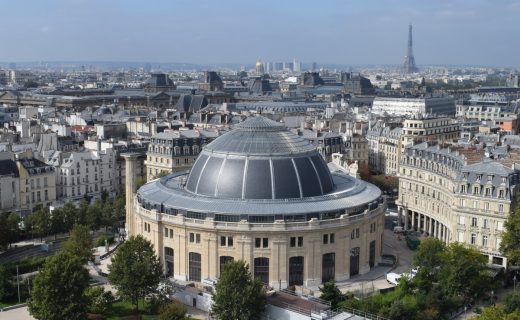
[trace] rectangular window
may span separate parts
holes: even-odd
[[[482,238],[482,245],[483,247],[487,247],[488,245],[488,236],[486,235],[485,234]]]
[[[485,229],[489,228],[489,226],[488,219],[483,219],[483,228],[487,228]]]
[[[489,210],[490,204],[489,206],[489,202],[485,202],[484,204],[484,208],[485,210]]]
[[[169,228],[164,228],[164,237],[168,237],[169,232],[168,229]]]
[[[263,238],[262,245],[263,243],[263,248],[268,248],[268,238]]]
[[[220,239],[220,246],[226,246],[226,238],[225,236],[221,236]]]
[[[200,234],[197,233],[196,236],[196,243],[200,243],[201,242],[201,238]]]
[[[303,237],[298,237],[298,247],[303,247]]]
[[[228,237],[227,240],[227,246],[229,247],[233,247],[233,237]]]
[[[173,229],[170,229],[170,238],[173,238]]]
[[[329,239],[331,244],[333,244],[335,241],[335,234],[331,233],[333,234],[330,234]]]
[[[189,236],[189,241],[190,243],[194,243],[195,241],[195,235],[194,233],[190,233]]]
[[[328,234],[324,234],[323,237],[323,244],[328,244]]]
[[[476,244],[476,236],[477,238],[476,234],[471,234],[471,244],[474,245]]]
[[[477,227],[478,222],[477,218],[472,218],[471,226],[473,227]]]
[[[261,246],[261,238],[255,238],[255,248],[260,248]]]
[[[296,245],[296,237],[291,237],[290,240],[290,247],[295,247]]]
[[[502,213],[504,212],[504,205],[503,204],[499,204],[499,212]]]

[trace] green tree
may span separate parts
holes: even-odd
[[[509,215],[508,219],[505,224],[505,231],[502,235],[502,240],[500,244],[500,248],[503,253],[508,259],[509,263],[512,265],[520,265],[520,199],[520,193],[518,193],[516,197],[515,204],[515,208],[513,212]]]
[[[433,238],[427,238],[422,240],[413,258],[413,264],[420,267],[417,274],[414,278],[414,282],[418,285],[419,289],[425,290],[427,291],[431,289],[432,283],[436,281],[436,276],[438,272],[443,265],[443,254],[447,249],[445,244],[441,240]]]
[[[490,306],[483,309],[480,315],[477,316],[471,319],[475,320],[520,320],[520,313],[518,310],[510,313],[506,312],[502,306],[500,305],[493,305],[495,306]]]
[[[85,293],[88,303],[88,312],[98,314],[102,314],[106,312],[114,301],[115,299],[110,291],[105,291],[104,287],[100,286],[96,286],[94,287],[90,287],[86,289]]]
[[[64,245],[64,251],[68,252],[80,258],[83,263],[86,263],[93,258],[93,239],[91,235],[88,227],[81,225],[75,225],[72,230],[69,238]]]
[[[28,80],[24,83],[24,87],[27,88],[37,88],[39,84],[36,81],[32,80]]]
[[[184,320],[187,312],[187,309],[183,304],[175,300],[171,302],[160,307],[159,314],[159,320]]]
[[[9,296],[12,291],[12,274],[2,265],[0,265],[0,300],[2,300]]]
[[[328,282],[323,284],[323,286],[319,288],[320,292],[321,292],[320,299],[322,299],[326,301],[330,301],[332,309],[335,310],[340,302],[344,300],[344,296],[334,282]]]
[[[447,251],[442,254],[443,266],[439,273],[439,280],[440,284],[448,294],[461,295],[467,300],[481,296],[484,292],[488,292],[491,288],[491,278],[486,272],[487,258],[474,248],[469,248],[459,243],[451,243]]]
[[[82,320],[86,318],[87,304],[87,300],[84,291],[88,287],[89,277],[88,271],[83,266],[83,261],[78,257],[66,252],[62,252],[48,259],[35,277],[33,285],[32,297],[28,304],[30,314],[37,319],[42,320],[69,319],[72,320]]]
[[[257,279],[253,279],[248,266],[244,261],[229,261],[225,266],[217,283],[211,313],[219,319],[250,320],[261,319],[266,303],[266,295],[265,290],[261,281]]]
[[[93,230],[97,230],[102,226],[103,218],[103,210],[105,210],[102,201],[98,199],[88,206],[87,213],[87,225]]]
[[[511,313],[515,311],[520,310],[520,292],[515,291],[506,295],[503,300],[504,310],[507,313]]]
[[[51,218],[48,209],[44,208],[40,206],[31,214],[26,218],[29,220],[29,224],[33,227],[35,233],[41,238],[48,235],[51,230]]]
[[[130,301],[135,307],[138,312],[138,300],[149,294],[156,292],[159,283],[162,270],[160,262],[154,251],[153,245],[147,240],[140,235],[131,237],[121,245],[112,259],[109,269],[109,273],[108,280],[117,288],[118,293],[121,297]]]
[[[18,215],[14,213],[5,212],[0,214],[0,248],[5,248],[9,247],[13,243],[17,241],[20,233],[19,223],[20,219]]]

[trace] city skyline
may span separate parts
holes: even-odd
[[[367,65],[399,65],[406,54],[407,30],[409,22],[414,25],[414,51],[418,65],[472,65],[510,67],[520,67],[515,55],[520,45],[512,41],[515,35],[515,15],[520,12],[520,1],[502,1],[500,6],[489,0],[429,3],[408,1],[360,2],[329,1],[318,5],[309,1],[277,3],[273,1],[253,2],[223,1],[219,2],[199,1],[195,4],[188,1],[156,2],[152,5],[131,1],[67,1],[57,0],[43,3],[34,1],[4,4],[5,12],[10,12],[3,23],[14,27],[0,30],[4,42],[12,44],[0,52],[0,61],[139,61],[155,63],[166,62],[205,64],[217,64],[234,63],[251,65],[258,56],[264,61],[291,61],[295,57],[300,61],[308,63],[316,61],[322,64]]]

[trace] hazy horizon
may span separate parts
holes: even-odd
[[[406,50],[408,24],[413,23],[415,57],[417,65],[448,65],[520,67],[517,55],[520,45],[516,40],[518,31],[517,17],[520,12],[520,1],[462,0],[429,2],[408,0],[358,1],[329,0],[319,3],[308,1],[231,1],[187,0],[143,2],[115,0],[111,1],[93,0],[60,0],[40,1],[31,0],[5,3],[3,7],[5,27],[0,30],[0,35],[6,44],[0,52],[0,62],[83,62],[135,62],[200,64],[204,65],[241,64],[252,65],[258,56],[264,61],[290,61],[294,58],[306,63],[349,65],[399,65],[403,60]]]

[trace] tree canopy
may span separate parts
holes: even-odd
[[[93,258],[93,239],[91,235],[88,227],[81,225],[75,225],[72,230],[69,238],[64,245],[64,250],[78,257],[85,263]]]
[[[67,252],[63,252],[47,259],[40,271],[35,277],[33,284],[33,288],[32,297],[28,304],[30,314],[37,319],[42,320],[68,319],[73,320],[82,320],[86,318],[87,304],[87,300],[84,291],[88,287],[89,279],[88,271],[84,268],[82,259]]]
[[[231,261],[226,263],[216,286],[216,291],[213,298],[213,303],[211,313],[219,319],[225,320],[229,319],[238,320],[252,320],[261,319],[266,303],[266,295],[265,290],[261,281],[257,279],[253,279],[248,266],[244,261]]]
[[[344,296],[334,282],[328,282],[323,284],[323,286],[319,288],[320,292],[321,292],[320,299],[322,299],[326,301],[330,301],[332,309],[335,310],[340,302],[344,299]]]
[[[116,252],[109,266],[109,274],[108,276],[109,282],[117,288],[119,296],[132,302],[132,303],[138,311],[138,300],[151,293],[156,292],[162,272],[161,264],[154,251],[153,245],[141,235],[133,236],[123,243]]]

